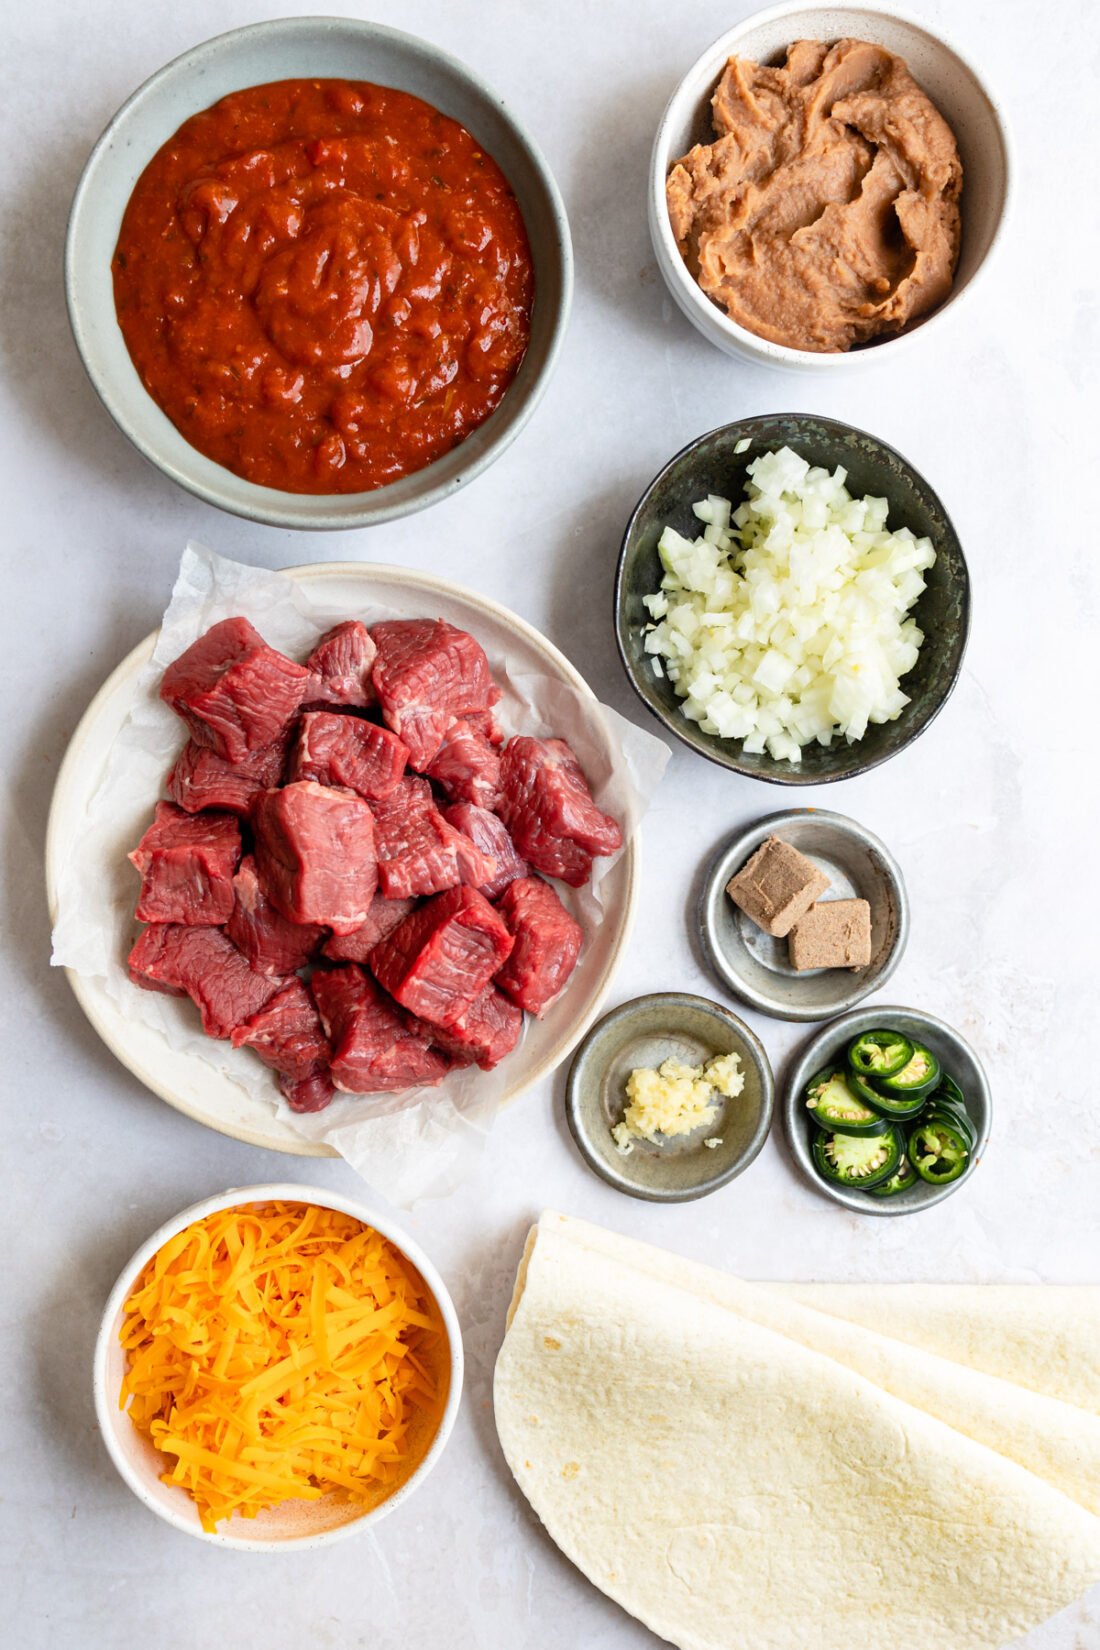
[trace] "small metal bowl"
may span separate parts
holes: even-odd
[[[308,530],[361,528],[404,516],[448,497],[491,465],[522,430],[545,391],[560,354],[571,302],[573,279],[571,240],[561,194],[535,141],[493,88],[449,53],[410,34],[355,17],[283,17],[239,28],[201,43],[156,72],[118,111],[95,146],[77,188],[70,213],[65,258],[65,284],[72,333],[92,385],[121,431],[148,460],[176,483],[221,510],[276,527]],[[310,77],[364,80],[414,94],[467,128],[500,166],[514,191],[525,221],[534,265],[536,295],[529,346],[519,371],[492,415],[463,442],[425,467],[377,489],[361,493],[293,494],[250,482],[202,454],[177,430],[146,390],[131,359],[116,318],[111,263],[123,214],[137,180],[152,157],[186,120],[231,92],[272,82]]]
[[[898,753],[929,726],[952,692],[959,673],[969,630],[970,600],[969,576],[962,547],[942,502],[917,470],[892,448],[872,435],[837,421],[804,414],[780,414],[741,420],[700,436],[672,458],[644,492],[627,525],[620,554],[615,587],[615,630],[620,656],[635,692],[665,729],[702,756],[731,771],[773,783],[799,787],[832,782],[866,772]],[[643,643],[650,617],[642,598],[658,590],[663,572],[656,545],[666,524],[692,539],[702,530],[691,505],[713,493],[739,503],[744,495],[747,466],[754,458],[788,445],[814,466],[846,469],[852,495],[886,497],[890,531],[906,526],[916,535],[931,538],[937,561],[925,574],[926,587],[911,611],[925,636],[916,665],[901,681],[910,701],[894,721],[869,726],[863,738],[850,745],[841,737],[827,747],[815,743],[805,748],[800,765],[742,751],[742,741],[706,733],[684,716],[670,681],[655,676]],[[746,438],[751,444],[745,451],[735,450]]]
[[[657,993],[628,1002],[608,1014],[588,1033],[573,1059],[567,1083],[566,1111],[573,1138],[589,1166],[613,1187],[632,1196],[656,1202],[689,1201],[713,1192],[743,1172],[757,1156],[766,1140],[773,1108],[774,1086],[770,1062],[758,1037],[733,1013],[699,996],[679,993]],[[730,1051],[739,1054],[745,1084],[740,1094],[727,1102],[716,1121],[688,1135],[654,1144],[638,1140],[628,1154],[619,1152],[610,1130],[623,1118],[627,1077],[637,1067],[656,1067],[670,1057],[695,1065]],[[703,1141],[716,1136],[721,1144],[710,1148]]]
[[[792,1153],[817,1191],[857,1213],[878,1216],[902,1215],[930,1208],[957,1192],[974,1175],[986,1148],[992,1124],[992,1098],[988,1080],[977,1054],[959,1032],[936,1017],[915,1010],[889,1006],[852,1011],[831,1023],[808,1043],[788,1074],[783,1099],[783,1122]],[[804,1102],[805,1086],[818,1071],[840,1056],[848,1043],[863,1031],[886,1026],[925,1042],[963,1091],[966,1112],[973,1127],[975,1142],[969,1165],[959,1180],[938,1187],[919,1180],[907,1190],[884,1198],[826,1182],[816,1173],[811,1148],[815,1128]]]
[[[764,1014],[791,1021],[820,1021],[851,1009],[885,984],[900,960],[908,938],[909,910],[901,869],[881,840],[850,818],[826,810],[796,809],[769,815],[726,842],[715,857],[699,904],[698,918],[704,949],[714,973],[735,996]],[[774,835],[810,858],[831,881],[823,898],[863,898],[871,909],[872,957],[870,964],[860,969],[831,968],[796,972],[789,961],[787,939],[771,937],[735,906],[726,892],[727,883],[769,836]]]

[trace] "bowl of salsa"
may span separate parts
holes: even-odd
[[[73,200],[66,250],[66,292],[74,337],[94,388],[125,436],[165,474],[210,504],[270,525],[308,529],[361,527],[423,509],[473,479],[510,444],[535,409],[555,365],[567,322],[572,286],[571,238],[558,189],[537,147],[496,94],[459,61],[416,37],[358,19],[289,18],[238,29],[200,45],[160,70],[118,112],[92,152]]]

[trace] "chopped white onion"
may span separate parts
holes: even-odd
[[[888,532],[886,499],[851,497],[842,467],[831,474],[784,447],[751,462],[746,500],[736,508],[714,494],[692,506],[704,530],[693,542],[666,526],[658,547],[665,573],[660,590],[643,598],[652,620],[644,641],[657,675],[662,669],[682,701],[682,714],[718,737],[741,739],[745,751],[797,763],[804,746],[815,741],[827,747],[838,732],[854,743],[871,724],[894,720],[909,701],[898,682],[915,665],[924,634],[907,614],[925,587],[922,575],[935,561],[931,542],[904,529]]]

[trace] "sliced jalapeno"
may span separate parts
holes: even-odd
[[[902,1068],[890,1076],[875,1076],[875,1085],[884,1096],[898,1095],[914,1098],[928,1095],[939,1083],[941,1072],[940,1063],[934,1054],[924,1045],[914,1042],[911,1046],[910,1057]]]
[[[927,1096],[921,1093],[914,1097],[884,1094],[868,1080],[850,1068],[846,1075],[849,1087],[869,1107],[885,1118],[902,1122],[915,1120],[927,1103]]]
[[[815,1165],[824,1180],[844,1186],[869,1190],[890,1178],[898,1169],[905,1147],[904,1137],[896,1126],[888,1125],[885,1133],[877,1136],[855,1136],[839,1132],[817,1132],[812,1148]]]
[[[922,1180],[935,1185],[946,1184],[960,1178],[970,1163],[972,1145],[955,1118],[941,1111],[933,1111],[915,1125],[908,1136],[908,1157]]]
[[[874,1136],[886,1133],[888,1121],[855,1094],[848,1080],[848,1074],[840,1067],[829,1067],[818,1073],[806,1087],[806,1105],[817,1125],[827,1131],[835,1129],[854,1136]]]
[[[906,1155],[903,1154],[897,1172],[888,1180],[869,1189],[871,1195],[880,1197],[889,1196],[907,1189],[918,1181],[919,1176]]]
[[[947,1072],[942,1071],[938,1085],[931,1098],[935,1103],[944,1100],[950,1102],[965,1111],[965,1098],[957,1083]]]
[[[848,1065],[863,1076],[888,1077],[902,1070],[911,1057],[913,1050],[911,1042],[900,1033],[886,1028],[881,1028],[864,1032],[850,1044],[847,1053]]]
[[[974,1125],[962,1106],[939,1097],[939,1090],[929,1101],[925,1112],[919,1121],[925,1122],[934,1115],[945,1118],[948,1122],[957,1126],[972,1149],[974,1142]]]

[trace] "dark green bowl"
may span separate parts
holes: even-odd
[[[959,673],[969,629],[969,579],[962,547],[941,501],[921,475],[894,450],[871,435],[835,421],[798,413],[747,419],[709,432],[680,451],[649,486],[632,514],[623,540],[616,581],[616,634],[620,654],[634,690],[667,730],[707,759],[736,772],[773,783],[792,785],[822,784],[846,778],[875,767],[903,749],[929,725],[948,698]],[[702,530],[691,505],[711,493],[730,498],[736,506],[744,496],[747,464],[763,453],[788,445],[813,465],[846,468],[850,492],[887,498],[889,508],[888,526],[931,538],[937,561],[925,574],[926,587],[912,611],[925,637],[916,666],[901,681],[911,701],[894,722],[870,726],[862,740],[850,745],[841,738],[827,748],[815,743],[804,748],[801,765],[743,752],[741,741],[708,734],[682,715],[670,682],[653,674],[651,658],[643,649],[648,615],[642,597],[658,590],[663,572],[656,545],[666,524],[692,539]],[[747,451],[735,454],[735,445],[746,437],[753,443]]]

